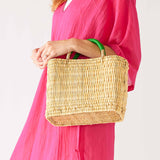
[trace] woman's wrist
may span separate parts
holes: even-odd
[[[72,38],[68,39],[68,50],[69,52],[74,51],[74,53],[77,45],[76,42],[77,44],[77,39],[75,38]]]
[[[102,56],[101,55],[100,50],[98,46],[92,42],[86,39],[87,40],[81,39],[71,38],[69,43],[70,43],[69,51],[71,52],[72,51],[79,53],[88,57],[94,58]],[[109,47],[105,45],[104,45],[106,53],[106,55],[116,55],[116,54],[113,49],[112,49]]]

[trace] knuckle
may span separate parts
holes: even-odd
[[[51,42],[49,41],[47,41],[46,45],[49,46],[51,46]]]
[[[57,56],[57,53],[54,49],[51,53],[52,56]]]
[[[54,55],[55,54],[55,50],[53,49],[54,50],[50,50],[50,55]]]
[[[46,43],[47,47],[49,45],[49,41],[47,41]]]
[[[33,53],[37,50],[35,49],[33,49],[32,52]]]

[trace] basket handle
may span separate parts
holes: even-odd
[[[96,39],[92,38],[88,39],[86,39],[96,44],[99,48],[101,52],[101,57],[102,59],[105,55],[106,56],[105,48],[104,47],[102,43]],[[71,54],[73,51],[72,51],[68,53],[66,57],[67,61],[69,59]],[[80,55],[79,53],[76,53],[73,58],[73,59],[77,59]]]

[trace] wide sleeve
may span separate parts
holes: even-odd
[[[141,49],[140,40],[139,25],[137,13],[135,0],[114,0],[113,3],[113,11],[112,18],[114,18],[114,23],[108,40],[107,45],[113,49],[117,55],[121,56],[127,59],[129,64],[128,77],[128,91],[130,91],[134,90],[136,77],[140,65],[141,59]]]

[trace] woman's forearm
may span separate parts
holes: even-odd
[[[70,51],[78,52],[79,53],[88,57],[95,58],[102,56],[100,54],[100,50],[98,46],[92,42],[88,40],[79,39],[73,38],[69,39],[71,40],[71,46]],[[116,55],[116,53],[109,47],[105,45],[104,45],[106,53],[106,55]]]

